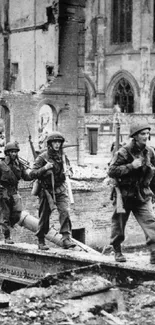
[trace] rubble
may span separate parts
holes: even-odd
[[[102,168],[97,166],[95,168],[93,165],[87,166],[82,166],[72,165],[73,173],[73,179],[80,180],[90,180],[97,179],[102,180],[106,178],[107,176],[107,167],[109,166],[103,166]]]

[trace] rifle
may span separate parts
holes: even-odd
[[[29,141],[32,152],[34,159],[36,159],[37,155],[37,154],[34,147],[32,140],[31,134],[29,128],[28,123],[26,123],[29,135]]]
[[[63,166],[66,179],[67,186],[68,190],[68,194],[70,199],[70,203],[73,204],[74,204],[74,199],[72,191],[70,179],[66,172],[67,172],[67,169],[66,160],[65,154],[62,148],[62,152]]]
[[[26,160],[18,156],[18,159],[21,164],[26,168],[30,168],[30,163]]]
[[[115,178],[115,183],[116,199],[116,209],[117,213],[124,213],[126,212],[123,205],[123,201],[121,192],[119,186],[118,182]],[[120,138],[120,125],[119,116],[117,116],[116,123],[116,144],[114,152],[118,151],[119,150],[120,140],[119,142]]]
[[[53,207],[53,202],[55,203],[56,202],[54,188],[54,176],[52,170],[51,173],[51,179],[53,195],[53,201],[47,189],[44,189],[44,191],[46,195],[50,208],[51,208],[51,212],[52,212],[54,208]],[[40,189],[40,183],[38,179],[36,179],[33,184],[33,188],[32,189],[31,194],[35,196],[38,196]],[[27,123],[27,127],[29,135],[29,139],[30,145],[34,159],[36,159],[37,155],[37,154],[34,147],[30,131]],[[45,161],[47,162],[46,159]]]

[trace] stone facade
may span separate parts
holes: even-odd
[[[132,5],[131,12],[131,17],[132,21],[131,28],[131,42],[112,42],[112,25],[113,15],[118,13],[113,11],[113,0],[103,1],[87,1],[86,8],[87,16],[86,14],[85,53],[85,73],[86,83],[89,90],[90,98],[90,106],[89,113],[85,115],[85,124],[86,128],[94,127],[98,129],[98,160],[102,160],[103,156],[106,157],[108,153],[106,144],[114,142],[115,136],[111,131],[115,131],[115,115],[113,109],[115,104],[115,87],[123,77],[128,82],[132,89],[134,102],[133,107],[133,113],[123,111],[120,115],[120,124],[121,140],[126,141],[128,137],[129,127],[134,121],[142,120],[151,124],[152,130],[152,145],[155,141],[154,114],[154,36],[154,1],[151,0],[145,1],[138,0],[134,1],[125,1],[124,3]],[[84,159],[90,162],[91,158],[87,150]],[[92,158],[96,161],[97,156]]]
[[[123,9],[114,7],[116,2],[112,0],[68,0],[64,1],[54,0],[36,0],[32,1],[6,0],[0,2],[0,88],[1,92],[0,109],[0,116],[5,122],[5,129],[6,141],[16,139],[20,145],[23,158],[33,161],[32,155],[28,141],[28,127],[36,149],[40,149],[45,146],[47,134],[52,130],[57,129],[64,133],[68,145],[75,145],[65,150],[72,161],[80,165],[87,165],[91,164],[97,166],[106,164],[110,157],[110,146],[115,140],[116,124],[116,115],[113,107],[122,100],[130,100],[132,108],[121,105],[120,122],[121,141],[126,141],[128,137],[129,127],[133,122],[141,120],[149,122],[152,128],[152,144],[154,144],[155,134],[154,120],[155,106],[155,84],[154,67],[155,61],[154,0],[125,0]],[[121,40],[123,29],[115,30],[115,17],[118,13],[120,9],[123,16],[119,17],[121,26],[123,18],[126,23],[125,31],[131,38]],[[125,99],[116,91],[123,80],[125,91],[130,87],[131,97],[125,95]],[[120,37],[119,41],[117,33]]]

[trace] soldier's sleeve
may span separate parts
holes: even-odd
[[[32,177],[30,175],[30,170],[26,169],[23,165],[21,171],[22,171],[22,175],[21,175],[23,180],[27,181],[31,181],[32,179]]]
[[[124,148],[122,148],[116,152],[113,157],[109,167],[108,173],[109,177],[114,178],[119,178],[128,174],[132,172],[133,168],[132,163],[128,161],[128,154],[126,149]]]
[[[41,179],[43,175],[47,172],[45,168],[45,164],[46,164],[45,160],[39,155],[34,162],[32,169],[30,173],[30,177],[33,179]]]
[[[155,150],[152,148],[150,148],[151,156],[151,163],[155,168]]]

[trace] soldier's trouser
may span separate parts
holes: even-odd
[[[71,233],[71,222],[69,214],[68,205],[68,196],[66,190],[64,186],[63,191],[59,192],[60,193],[55,192],[56,204],[59,214],[60,229],[60,233],[62,234],[66,234],[70,235]],[[48,199],[43,191],[42,192],[40,197],[39,212],[39,218],[38,229],[36,235],[40,238],[44,238],[44,235],[48,233],[49,229],[49,220],[51,212],[50,205],[49,207]]]
[[[13,227],[20,219],[22,209],[22,205],[21,198],[19,194],[14,194],[14,195],[6,197],[5,198],[1,197],[0,202],[0,220],[2,225],[2,229],[5,237],[9,237],[10,233],[10,227]]]
[[[111,235],[110,244],[117,247],[118,246],[124,241],[125,237],[125,227],[129,217],[131,210],[134,215],[137,221],[143,230],[145,235],[147,245],[155,245],[155,219],[154,214],[152,208],[152,204],[151,200],[145,203],[132,199],[128,199],[124,206],[125,208],[126,213],[117,214],[116,210],[116,206],[114,206],[114,212],[112,218],[111,231]]]

